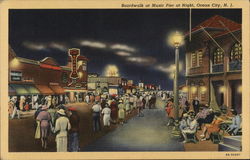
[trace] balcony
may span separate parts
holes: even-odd
[[[188,72],[189,75],[198,74],[202,73],[202,71],[201,67],[193,67],[189,69]]]
[[[219,72],[223,72],[224,70],[224,64],[214,64],[212,67],[212,72],[214,73]]]
[[[233,71],[242,70],[242,62],[240,61],[232,61],[230,62],[229,63],[229,71]]]

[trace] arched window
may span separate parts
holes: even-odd
[[[241,61],[242,59],[242,48],[241,44],[237,43],[232,47],[230,55],[230,61],[234,61],[237,60]]]
[[[224,59],[224,55],[223,51],[219,48],[217,48],[213,54],[213,64],[222,64]]]

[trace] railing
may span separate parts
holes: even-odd
[[[242,62],[240,61],[231,61],[229,64],[229,71],[243,70],[242,69]]]
[[[188,75],[197,74],[203,73],[202,72],[202,71],[201,67],[192,67],[194,68],[190,68],[188,71]]]
[[[224,70],[224,64],[216,64],[212,66],[212,72],[214,73],[219,72],[223,72]]]

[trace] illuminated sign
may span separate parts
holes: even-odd
[[[11,71],[10,74],[11,81],[21,81],[22,79],[22,72],[16,71]]]
[[[61,70],[61,67],[59,67],[51,65],[41,63],[40,66],[42,68],[50,69],[55,70]]]
[[[70,51],[68,53],[70,57],[71,55],[72,69],[70,76],[72,79],[76,79],[78,78],[77,69],[77,58],[80,54],[80,49],[73,48],[68,50]]]

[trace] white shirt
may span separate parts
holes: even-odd
[[[67,136],[67,130],[70,130],[71,126],[68,118],[63,116],[61,117],[60,117],[56,120],[55,131],[55,132],[60,131],[56,136],[56,138],[60,137],[64,137]]]
[[[106,107],[102,110],[102,114],[106,115],[110,115],[111,113],[111,109],[107,107]]]
[[[198,125],[197,120],[194,119],[194,120],[190,122],[188,128],[191,130],[196,130],[196,128]]]
[[[95,104],[94,106],[93,104],[92,110],[95,112],[100,112],[102,109],[100,104]]]

